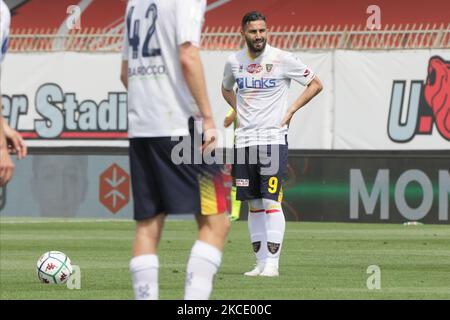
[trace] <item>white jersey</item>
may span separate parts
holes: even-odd
[[[8,44],[9,34],[10,24],[10,20],[11,18],[9,10],[5,3],[1,0],[0,1],[0,64],[1,64],[5,56],[7,50]]]
[[[239,148],[257,145],[280,144],[286,144],[286,138],[288,131],[288,126],[280,127],[289,107],[287,100],[291,79],[296,81],[305,86],[309,84],[315,76],[312,70],[291,53],[267,45],[263,53],[254,60],[249,55],[247,49],[242,50],[230,56],[226,62],[222,86],[227,90],[232,90],[236,82],[238,88],[237,95],[237,111],[238,127],[235,132],[236,138],[236,146]]]
[[[188,41],[199,48],[201,32],[206,6],[206,0],[155,0],[151,1],[129,0],[125,20],[126,25],[124,41],[123,59],[128,61],[128,105],[129,137],[145,137],[182,136],[189,135],[188,124],[188,119],[192,116],[198,115],[198,109],[185,81],[179,59],[179,46]]]

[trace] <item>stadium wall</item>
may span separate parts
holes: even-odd
[[[288,163],[288,174],[283,186],[283,210],[288,221],[322,221],[384,223],[400,223],[408,221],[418,221],[429,224],[449,224],[450,175],[449,170],[450,151],[367,151],[291,150]],[[32,155],[16,163],[16,175],[6,188],[0,189],[0,209],[2,217],[41,217],[131,219],[133,209],[129,173],[129,164],[126,148],[85,150],[61,148],[52,150],[35,148]],[[247,207],[244,203],[241,208],[241,220],[247,220]]]

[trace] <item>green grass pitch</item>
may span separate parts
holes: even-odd
[[[386,224],[306,223],[287,222],[280,268],[280,278],[246,277],[242,274],[251,268],[254,262],[245,221],[232,223],[232,230],[228,239],[221,268],[216,278],[212,299],[221,300],[235,299],[252,300],[328,299],[450,299],[450,227],[446,225],[431,225],[409,226]],[[128,266],[134,232],[134,221],[88,221],[40,220],[1,218],[0,223],[0,299],[133,299]],[[160,246],[160,299],[183,299],[185,267],[189,251],[196,237],[196,226],[194,221],[180,221],[168,220]],[[70,290],[63,286],[38,283],[35,268],[36,262],[42,253],[52,250],[64,251],[81,270],[81,290]],[[371,265],[378,265],[381,271],[381,290],[369,290],[366,285],[369,275],[366,268]]]

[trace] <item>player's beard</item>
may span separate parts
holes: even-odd
[[[261,38],[260,40],[256,41],[256,40],[254,41],[250,39],[246,38],[246,42],[248,47],[251,52],[258,53],[263,52],[266,46],[267,40],[266,38]]]

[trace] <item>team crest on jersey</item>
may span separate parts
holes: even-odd
[[[263,68],[260,64],[250,64],[247,68],[247,72],[248,72],[252,74],[261,72]]]
[[[266,64],[266,70],[269,74],[271,72],[273,68],[273,64]]]

